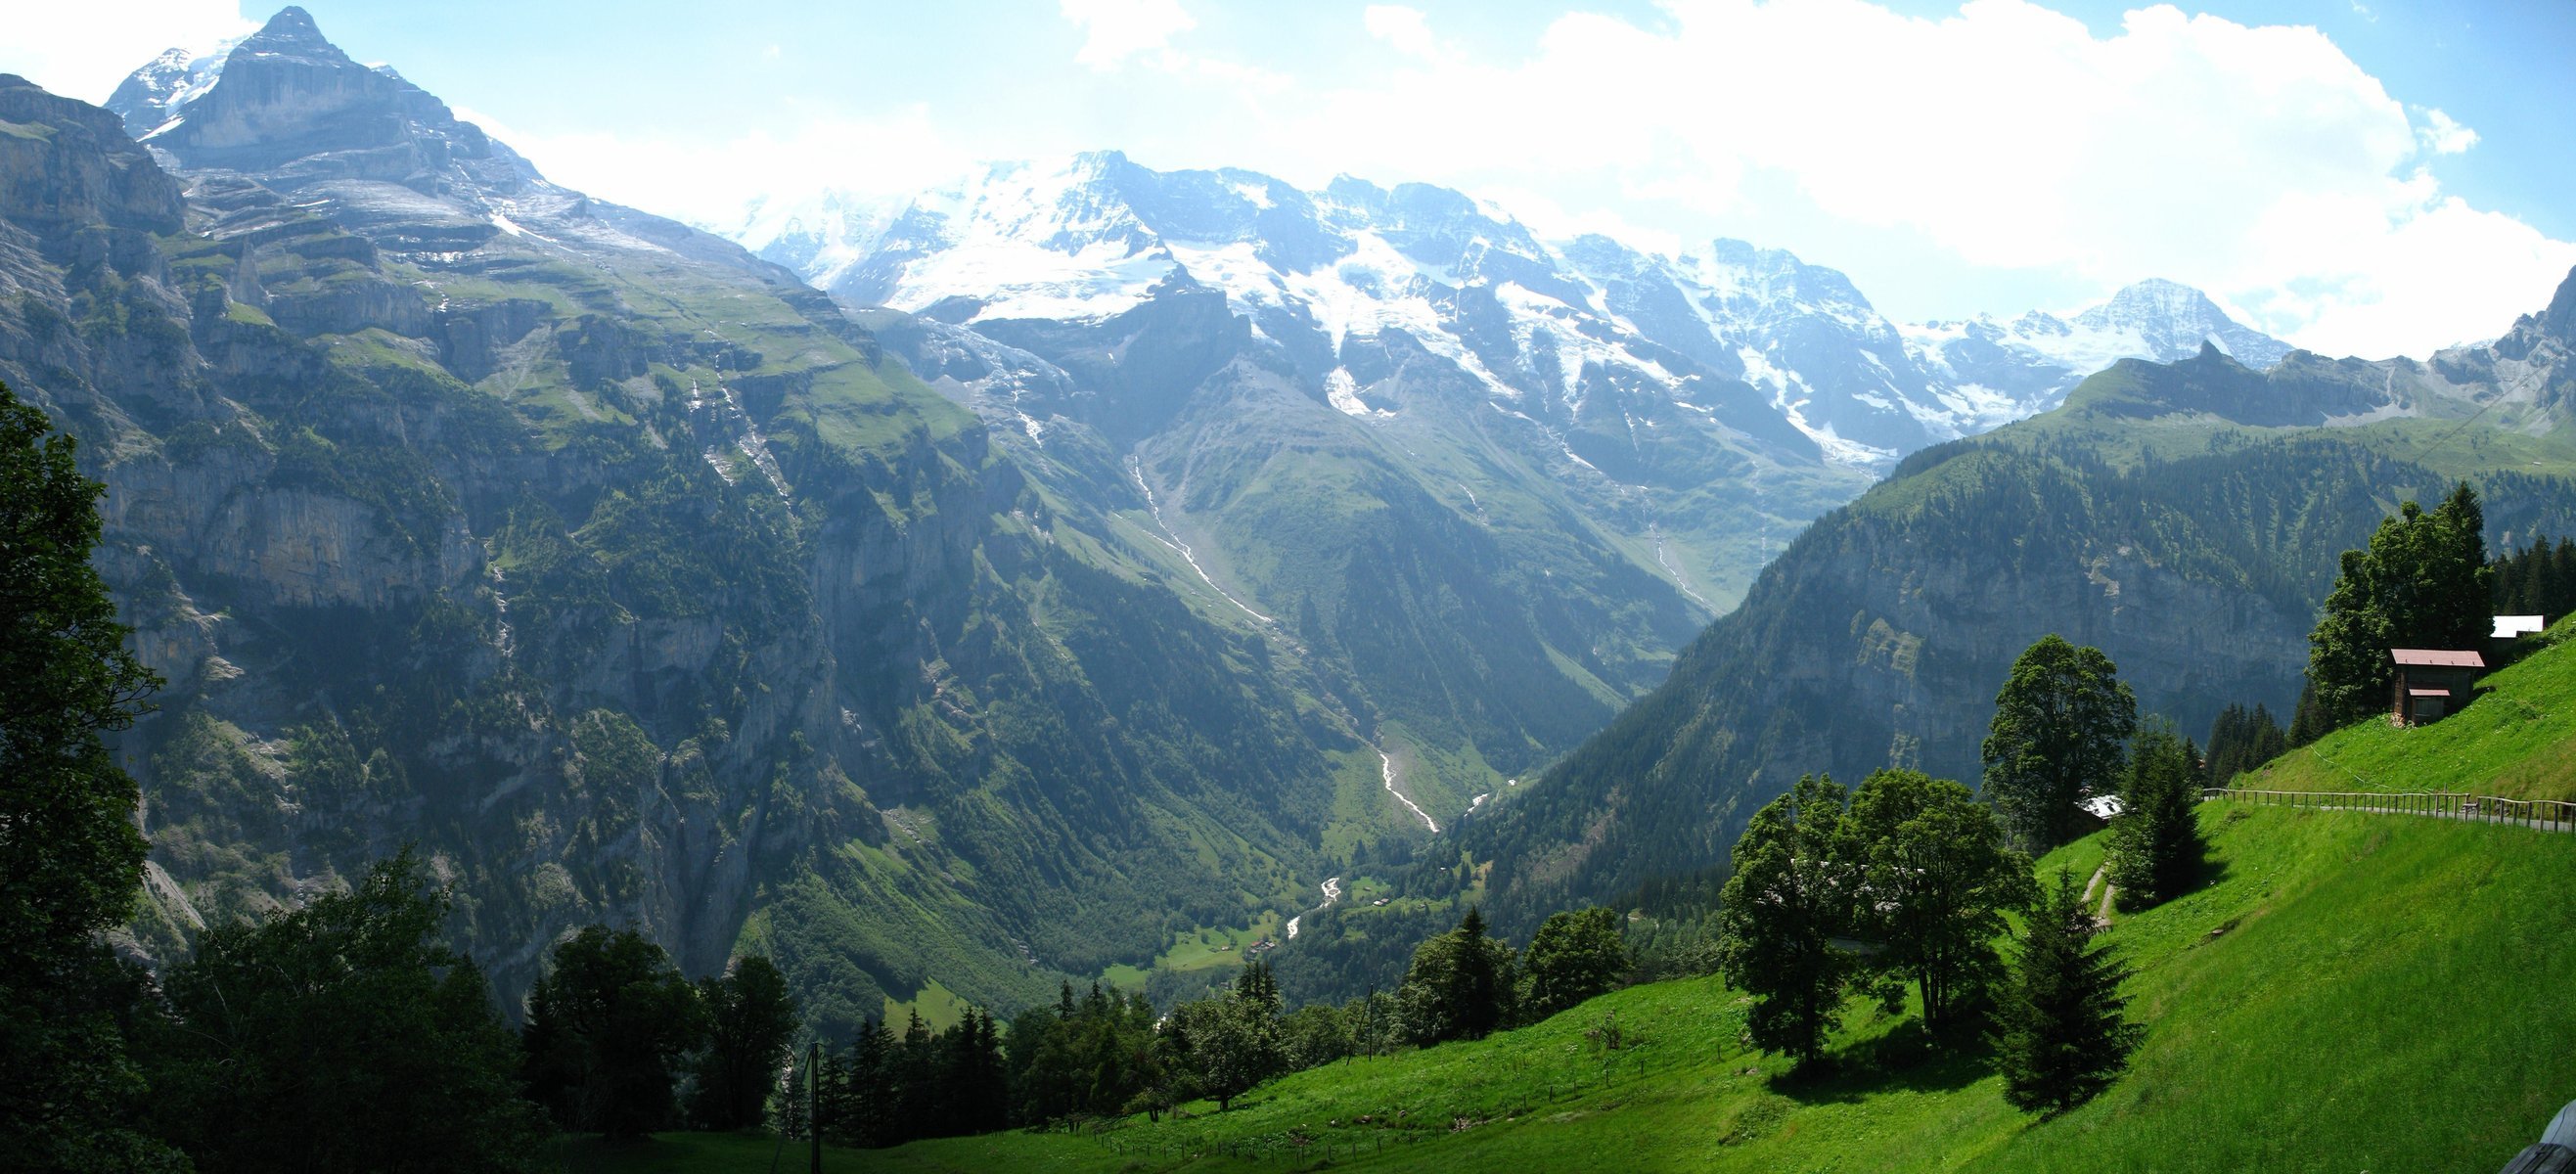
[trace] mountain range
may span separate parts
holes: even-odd
[[[1148,971],[1193,934],[1277,925],[1353,859],[1442,830],[1527,827],[1532,860],[1570,844],[1529,795],[1585,796],[1579,747],[1639,697],[1672,697],[1711,660],[1714,615],[1755,613],[1791,536],[1918,452],[2048,408],[2115,356],[2301,372],[2341,370],[2235,324],[2197,292],[2150,281],[2082,314],[1898,327],[1837,272],[1735,241],[1672,258],[1596,237],[1546,242],[1499,210],[1447,189],[1343,180],[1311,193],[1247,171],[1155,172],[1112,152],[1008,166],[898,202],[775,198],[717,235],[569,190],[389,68],[354,62],[293,7],[238,44],[147,62],[100,108],[0,80],[0,376],[82,440],[84,467],[107,483],[104,570],[167,690],[119,751],[143,785],[153,903],[126,945],[165,956],[210,921],[290,901],[410,842],[464,893],[457,934],[515,998],[551,941],[586,920],[642,925],[698,972],[747,947],[770,950],[832,1031],[902,1002],[945,996],[1014,1007],[1073,979]],[[2300,393],[2342,410],[2359,375]]]
[[[1925,444],[1972,434],[2053,406],[2078,380],[2126,356],[2173,362],[2211,342],[2256,369],[2277,363],[2290,347],[2235,322],[2198,290],[2146,280],[2071,318],[2035,311],[2013,318],[1900,326],[1882,317],[1844,275],[1780,251],[1722,238],[1681,257],[1644,252],[1600,235],[1545,242],[1502,209],[1452,190],[1411,183],[1389,189],[1345,176],[1314,192],[1247,170],[1157,172],[1110,151],[1051,161],[999,164],[935,190],[889,200],[827,190],[758,199],[736,223],[709,226],[853,305],[885,306],[1006,333],[1014,321],[1096,322],[1141,304],[1160,281],[1180,279],[1222,290],[1238,314],[1307,362],[1328,401],[1360,419],[1391,408],[1339,358],[1346,343],[1398,331],[1458,369],[1506,412],[1522,413],[1562,433],[1578,429],[1595,390],[1646,396],[1765,438],[1784,422],[1820,447],[1829,462],[1878,468]]]
[[[2513,549],[2576,524],[2576,273],[2541,312],[2524,316],[2493,342],[2444,350],[2428,360],[2333,360],[2300,351],[2259,372],[2210,346],[2176,364],[2126,360],[2082,383],[2057,411],[1912,455],[1868,494],[1818,520],[1767,568],[1740,608],[1714,623],[1679,657],[1669,678],[1609,728],[1459,831],[1469,855],[1493,863],[1496,898],[1518,919],[1574,901],[1609,899],[1656,875],[1715,865],[1753,810],[1811,771],[1853,780],[1890,764],[1974,781],[1992,702],[2018,652],[2049,632],[2105,650],[2135,691],[2140,712],[2198,736],[2224,705],[2261,702],[2290,714],[2307,664],[2307,637],[2344,552],[2365,545],[2375,524],[2402,500],[2439,498],[2463,478],[2481,490],[2490,549]]]

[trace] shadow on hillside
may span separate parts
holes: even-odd
[[[1851,1103],[1888,1091],[1935,1092],[1957,1090],[1984,1078],[1994,1070],[1992,1044],[1974,1029],[1937,1035],[1925,1028],[1920,1018],[1910,1018],[1884,1035],[1852,1044],[1828,1057],[1825,1062],[1774,1077],[1770,1083],[1774,1092],[1806,1104]]]

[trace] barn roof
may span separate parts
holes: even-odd
[[[2396,665],[2414,667],[2485,668],[2483,658],[2476,651],[2393,648],[2390,654]]]

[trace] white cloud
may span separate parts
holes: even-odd
[[[1405,55],[1429,59],[1438,56],[1437,44],[1430,29],[1426,14],[1417,9],[1395,5],[1373,5],[1363,11],[1363,26],[1371,36],[1384,41]]]
[[[0,42],[0,72],[15,72],[54,92],[92,102],[103,102],[126,75],[169,48],[210,49],[223,40],[252,33],[260,26],[242,15],[237,0],[88,0],[76,4],[29,0],[8,5],[5,42]]]
[[[488,115],[460,106],[454,112],[525,155],[549,180],[588,194],[701,225],[724,225],[739,220],[748,199],[763,193],[801,194],[831,189],[865,197],[908,193],[954,179],[974,161],[933,125],[927,107],[915,105],[878,118],[816,118],[773,135],[765,130],[716,144],[620,133],[537,134],[513,129]]]
[[[2172,276],[2257,311],[2258,325],[2319,350],[2388,354],[2494,334],[2545,300],[2576,258],[2576,247],[2446,196],[2423,166],[2475,143],[2475,133],[2435,110],[2409,111],[2315,28],[2243,25],[2162,5],[2131,11],[2110,36],[2023,0],[1974,0],[1944,19],[1912,18],[1860,0],[1667,0],[1657,29],[1589,13],[1558,18],[1518,60],[1479,59],[1439,46],[1432,23],[1408,9],[1371,8],[1364,29],[1413,56],[1405,67],[1296,104],[1263,139],[1301,167],[1541,192],[1566,205],[1615,203],[1635,221],[1709,225],[1779,244],[1785,223],[1915,235],[1967,266],[2071,276],[2107,289],[2150,275]],[[1811,256],[1851,269],[1868,285],[1866,258]],[[1570,197],[1569,177],[1588,177],[1588,199]]]
[[[1168,49],[1171,37],[1195,27],[1195,22],[1176,0],[1059,0],[1060,14],[1083,29],[1087,38],[1075,57],[1077,62],[1096,70],[1113,70],[1137,54]]]
[[[2459,123],[2441,109],[2417,108],[2424,121],[2417,129],[2417,137],[2424,148],[2437,154],[2455,154],[2464,152],[2480,141],[2476,131]]]

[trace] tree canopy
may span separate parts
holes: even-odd
[[[1479,1039],[1511,1021],[1515,962],[1510,946],[1487,935],[1487,925],[1479,908],[1470,905],[1455,929],[1426,941],[1418,948],[1398,993],[1407,1032],[1415,1042],[1427,1045],[1459,1039]]]
[[[530,1090],[568,1128],[626,1138],[668,1126],[677,1114],[672,1079],[675,1064],[700,1042],[706,1026],[696,990],[674,967],[661,947],[634,930],[590,925],[556,946],[550,971],[536,983],[530,995],[528,1024],[523,1036]]]
[[[1536,931],[1523,955],[1521,970],[1524,977],[1520,1011],[1533,1022],[1618,987],[1632,969],[1617,910],[1597,907],[1553,913]]]
[[[101,534],[96,502],[104,487],[77,472],[72,438],[53,433],[45,415],[0,385],[0,1056],[0,1168],[148,1168],[172,1160],[166,1149],[137,1135],[128,1123],[141,1085],[126,1057],[116,1009],[99,996],[131,984],[94,935],[127,919],[140,889],[146,844],[134,821],[137,786],[109,755],[100,735],[130,726],[159,680],[124,646],[128,636],[89,557]]]
[[[706,1048],[694,1066],[696,1081],[691,1107],[691,1117],[707,1129],[742,1129],[759,1124],[777,1072],[783,1067],[797,1030],[797,1004],[778,968],[764,955],[751,955],[738,959],[727,974],[699,980],[699,992],[708,1023]]]
[[[2084,826],[2085,815],[2075,806],[2086,794],[2115,788],[2125,764],[2125,744],[2136,728],[2136,702],[2128,685],[2118,679],[2116,665],[2096,647],[2074,645],[2052,633],[2029,646],[2016,660],[1997,698],[1997,708],[1983,746],[1985,793],[2023,844],[2044,849],[2074,837]]]
[[[327,894],[259,923],[234,923],[209,929],[191,959],[171,969],[166,984],[170,1023],[151,1034],[152,1120],[164,1135],[181,1144],[203,1172],[332,1170],[502,1172],[532,1168],[543,1133],[540,1116],[516,1087],[516,1039],[500,1017],[479,968],[440,944],[449,901],[431,882],[422,863],[407,852],[375,865],[351,891]]]
[[[2475,491],[2462,481],[2441,504],[2429,512],[2411,500],[2380,523],[2365,549],[2344,552],[2339,574],[2312,635],[2308,676],[2322,720],[2337,728],[2386,709],[2395,680],[2390,648],[2479,649],[2491,630],[2493,572],[2485,560],[2483,511]]]
[[[2201,768],[2188,744],[2167,725],[2158,722],[2141,733],[2132,752],[2123,812],[2114,820],[2107,865],[2123,907],[2140,908],[2179,896],[2196,881],[2208,852],[2198,824]]]
[[[1889,769],[1873,773],[1858,790],[1841,827],[1839,852],[1856,880],[1852,932],[1883,944],[1883,950],[1868,961],[1873,968],[1916,982],[1927,1028],[1947,1028],[1980,1005],[2003,967],[1993,943],[2007,930],[2004,911],[2025,907],[2033,896],[2028,858],[2008,845],[2002,823],[1963,784],[1914,771]]]
[[[1730,985],[1754,996],[1747,1029],[1755,1046],[1810,1062],[1819,1056],[1836,1020],[1853,959],[1830,942],[1848,922],[1853,884],[1836,858],[1848,797],[1846,790],[1828,777],[1806,776],[1789,791],[1757,811],[1732,851],[1735,872],[1722,891],[1719,917],[1721,969]]]

